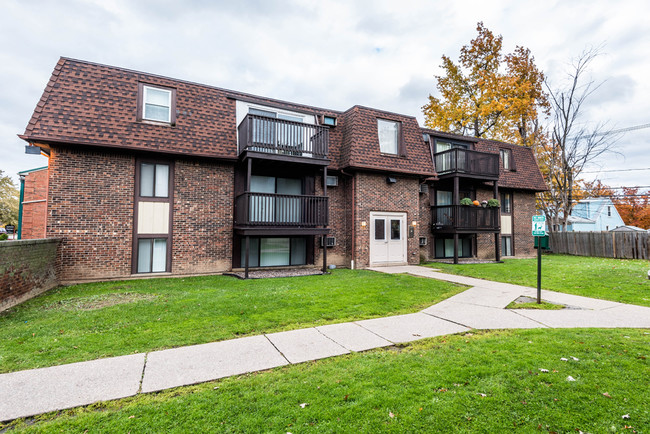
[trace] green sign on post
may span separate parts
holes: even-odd
[[[532,235],[536,237],[536,241],[541,241],[541,237],[546,236],[546,225],[545,220],[546,220],[544,215],[532,215]],[[538,262],[537,260],[537,303],[541,305],[541,270],[542,258],[541,253],[542,249],[541,246],[541,242],[535,242],[538,246],[537,253]]]
[[[546,220],[544,215],[532,215],[532,235],[537,237],[546,236],[546,225],[545,220]]]

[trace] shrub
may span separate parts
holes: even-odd
[[[8,234],[4,233],[3,233],[1,234],[0,235],[0,241],[4,241],[8,239]]]
[[[460,200],[460,205],[468,206],[473,205],[473,201],[469,198],[464,198]]]
[[[487,206],[490,207],[500,207],[500,201],[496,199],[489,199],[487,202]]]

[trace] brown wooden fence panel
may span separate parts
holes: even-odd
[[[557,253],[581,256],[590,256],[629,259],[650,259],[650,234],[638,232],[555,232],[549,234],[550,238],[550,246],[553,252]]]

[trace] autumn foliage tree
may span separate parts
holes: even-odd
[[[549,104],[543,85],[545,75],[535,66],[534,59],[529,49],[517,46],[513,53],[502,55],[502,36],[496,36],[480,22],[476,25],[478,34],[469,44],[462,47],[458,64],[454,63],[448,56],[442,55],[442,67],[445,75],[435,76],[440,97],[429,96],[429,102],[423,108],[426,126],[437,130],[516,143],[531,147],[542,133],[538,120],[539,114],[548,112]]]
[[[615,196],[613,201],[621,217],[626,225],[631,225],[646,229],[650,229],[650,192],[641,193],[638,187],[622,187],[623,192],[619,196]]]

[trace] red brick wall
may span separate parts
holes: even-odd
[[[419,232],[418,241],[419,246],[419,237],[427,237],[427,245],[419,248],[419,257],[421,262],[433,259],[435,255],[431,253],[434,240],[431,229],[431,195],[434,190],[430,185],[429,188],[429,192],[419,194],[419,226],[415,232]]]
[[[56,256],[59,240],[54,239],[25,240],[0,242],[0,311],[4,310],[42,293],[58,285]]]
[[[175,175],[172,250],[172,274],[210,273],[223,271],[231,269],[233,226],[234,177],[233,166],[228,164],[213,164],[205,162],[195,162],[175,161]]]
[[[328,248],[327,253],[327,263],[336,265],[339,267],[350,267],[350,244],[351,240],[349,234],[350,210],[351,199],[350,195],[351,191],[351,177],[335,174],[333,175],[338,176],[339,185],[335,187],[329,186],[327,190],[329,199],[329,224],[330,232],[329,236],[336,238],[336,246]],[[314,265],[322,265],[322,249],[320,246],[319,236],[316,236],[314,246]],[[315,195],[322,195],[322,176],[316,176]]]
[[[352,253],[355,260],[355,267],[362,268],[369,266],[370,219],[370,211],[399,212],[407,212],[406,226],[410,225],[412,221],[420,221],[419,214],[419,196],[418,189],[419,183],[417,179],[396,176],[396,184],[386,184],[386,174],[357,173],[355,176],[356,180],[355,193],[356,198],[355,211],[355,237],[356,251]],[[415,229],[415,237],[408,238],[407,251],[408,264],[418,264],[420,259],[418,241],[420,226]],[[368,224],[365,228],[360,227],[363,220]],[[405,235],[408,235],[408,229],[405,227]]]
[[[532,235],[531,222],[531,218],[536,212],[536,207],[535,194],[528,192],[519,192],[515,191],[513,194],[513,246],[515,257],[532,257],[536,255],[536,250],[533,248],[534,244],[534,239]]]
[[[59,260],[61,264],[61,281],[127,276],[131,274],[134,180],[134,157],[110,152],[86,152],[61,148],[51,150],[49,165],[49,185],[47,237],[63,238],[59,251]]]
[[[24,193],[22,210],[21,231],[21,239],[34,239],[45,238],[46,234],[47,199],[48,177],[48,168],[26,174],[24,184]]]

